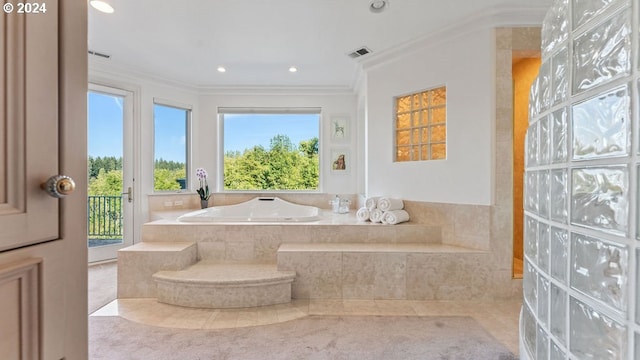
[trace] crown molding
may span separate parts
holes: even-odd
[[[109,79],[119,83],[139,84],[142,83],[163,87],[170,87],[194,94],[199,95],[284,95],[292,96],[297,95],[355,95],[353,91],[353,87],[347,86],[285,86],[281,85],[265,86],[237,85],[239,86],[218,86],[196,85],[190,84],[172,79],[141,71],[132,68],[107,63],[109,60],[96,60],[89,58],[89,79],[99,79],[103,82]]]
[[[161,77],[157,75],[140,71],[136,69],[121,66],[107,63],[110,60],[96,60],[89,58],[89,80],[98,79],[118,82],[138,85],[145,84],[162,87],[169,87],[176,88],[182,91],[194,94],[198,94],[198,88],[187,83]]]
[[[174,79],[146,72],[136,68],[113,64],[108,60],[97,59],[89,56],[89,78],[112,79],[116,81],[134,84],[146,83],[157,86],[178,88],[183,91],[199,95],[286,95],[290,96],[301,95],[357,95],[368,71],[380,65],[402,59],[419,50],[437,46],[469,33],[496,27],[510,27],[541,26],[549,7],[538,5],[519,5],[517,6],[500,6],[491,8],[473,15],[440,30],[419,38],[405,42],[389,49],[373,54],[363,59],[356,60],[358,65],[350,85],[340,86],[290,86],[286,85],[260,86],[243,85],[233,86],[218,86],[191,84]]]
[[[253,95],[267,96],[271,95],[276,96],[297,96],[304,95],[327,96],[351,96],[355,95],[352,87],[346,86],[325,87],[315,86],[219,86],[198,87],[200,95],[242,95],[246,96]]]
[[[365,72],[378,66],[404,58],[417,51],[437,46],[462,36],[482,30],[501,27],[512,27],[541,26],[549,7],[537,5],[519,5],[517,6],[498,6],[475,14],[438,31],[416,39],[410,40],[391,48],[374,54],[370,57],[360,60],[360,64]]]

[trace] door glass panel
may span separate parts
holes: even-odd
[[[88,95],[88,201],[87,205],[88,215],[88,244],[89,248],[123,243],[123,147],[124,97],[115,95],[90,91]]]

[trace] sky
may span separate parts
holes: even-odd
[[[123,126],[123,97],[115,96],[92,92],[88,93],[88,148],[89,156],[98,157],[113,156],[117,158],[121,157],[123,153],[123,142],[122,138]]]
[[[262,145],[265,149],[269,148],[271,139],[278,134],[284,134],[288,135],[293,145],[297,146],[301,141],[308,140],[314,137],[319,137],[319,114],[263,114],[259,115],[255,114],[224,114],[224,137],[225,151],[242,151],[257,145]]]
[[[319,136],[319,114],[271,114],[267,115],[247,114],[226,114],[224,128],[225,147],[224,151],[242,151],[257,145],[262,145],[265,149],[269,148],[270,141],[276,134],[287,134],[296,147],[300,141],[307,140]],[[93,92],[88,93],[88,148],[89,156],[96,157],[113,156],[117,158],[121,157],[123,152],[122,134],[123,130],[123,97]],[[155,126],[155,158],[180,162],[184,162],[186,157],[185,116],[185,110],[159,105],[154,105],[154,111],[155,123],[162,126]]]

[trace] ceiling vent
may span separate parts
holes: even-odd
[[[90,50],[89,49],[88,54],[99,57],[106,59],[110,59],[111,56],[107,54],[97,52]]]
[[[371,50],[369,49],[365,46],[362,47],[348,54],[349,57],[354,59],[371,53]]]

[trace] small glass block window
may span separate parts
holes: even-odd
[[[446,121],[447,117],[446,106],[446,87],[443,86],[417,93],[399,97],[395,99],[395,106],[396,110],[394,123],[395,129],[395,160],[399,162],[429,160],[446,160],[446,135],[447,130]]]

